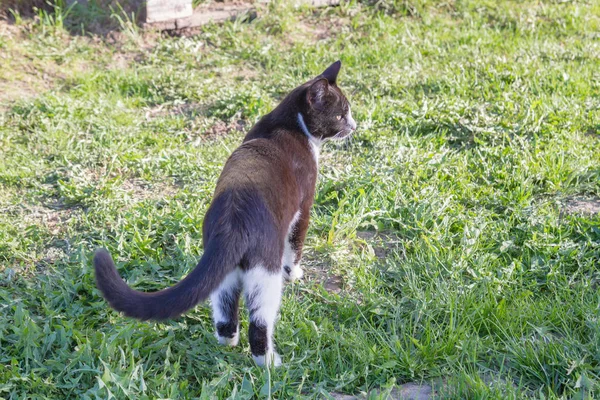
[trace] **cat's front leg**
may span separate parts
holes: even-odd
[[[284,252],[282,261],[283,275],[285,280],[291,282],[303,278],[303,271],[300,266],[297,249],[294,247],[294,243],[291,239],[291,237],[286,239],[284,247]]]
[[[301,279],[303,276],[303,271],[300,264],[303,246],[309,224],[310,214],[310,206],[303,208],[299,213],[294,225],[292,226],[284,247],[283,268],[284,278],[289,282]]]
[[[289,265],[284,265],[284,277],[286,281],[292,282],[298,280],[302,278],[304,273],[300,265],[298,264],[294,264],[290,267]]]

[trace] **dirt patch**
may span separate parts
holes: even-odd
[[[315,267],[303,267],[305,270],[305,278],[308,277],[308,279],[315,281],[319,284],[329,293],[335,294],[339,294],[343,291],[344,281],[343,277],[332,273],[326,268],[322,266],[317,266]]]
[[[328,293],[339,294],[343,291],[344,285],[344,281],[343,277],[332,272],[332,266],[326,263],[316,261],[310,254],[305,254],[301,265],[305,273],[303,279],[313,281],[321,285]]]
[[[151,120],[156,118],[168,116],[183,116],[189,119],[193,119],[196,115],[203,114],[206,112],[207,107],[202,105],[198,103],[193,102],[191,103],[186,103],[174,105],[168,105],[162,104],[152,107],[146,109],[145,116],[147,120]]]
[[[193,146],[199,146],[207,139],[213,140],[238,132],[244,132],[247,130],[245,120],[238,120],[229,122],[225,122],[221,120],[217,120],[207,127],[203,123],[197,124],[194,122],[192,127],[188,132],[188,142]]]
[[[75,208],[65,208],[51,204],[43,206],[39,205],[28,205],[22,204],[19,210],[12,210],[19,214],[26,225],[37,225],[45,227],[52,235],[58,235],[66,231],[69,221],[82,211]]]
[[[289,32],[285,32],[284,42],[288,44],[303,43],[314,43],[342,37],[353,36],[357,34],[352,28],[352,19],[348,17],[344,17],[334,14],[327,13],[327,8],[314,9],[312,16],[300,19],[294,23],[293,28]],[[363,19],[359,16],[354,17]]]
[[[128,179],[122,184],[121,188],[131,196],[134,201],[138,202],[146,200],[159,200],[173,196],[178,192],[179,188],[176,186],[166,183],[151,183],[138,179]]]
[[[575,197],[567,199],[562,211],[568,214],[575,214],[596,215],[600,215],[600,198],[592,197],[594,198]]]
[[[305,20],[299,20],[294,26],[294,30],[287,35],[285,40],[289,43],[312,42],[316,42],[329,39],[332,35],[331,31],[331,27],[326,21],[318,20],[313,21]]]
[[[204,133],[205,136],[213,138],[216,137],[224,136],[236,131],[239,132],[243,132],[245,128],[244,121],[240,120],[234,122],[226,123],[220,120],[213,125],[207,129]]]
[[[343,283],[343,278],[340,276],[331,274],[327,276],[321,282],[322,286],[325,288],[328,293],[333,293],[338,294],[342,291]]]
[[[398,236],[391,232],[360,231],[356,231],[356,237],[360,240],[361,244],[365,244],[371,248],[372,248],[374,255],[379,259],[386,259],[393,251],[401,249],[401,241]]]

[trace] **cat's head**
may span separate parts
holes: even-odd
[[[299,117],[305,125],[310,135],[315,139],[319,141],[325,141],[331,139],[342,139],[351,135],[355,130],[357,126],[355,121],[352,117],[350,105],[346,97],[336,83],[337,77],[341,67],[341,61],[336,61],[321,74],[312,80],[303,85],[303,111]]]

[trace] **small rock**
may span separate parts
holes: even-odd
[[[390,399],[415,400],[428,400],[433,398],[433,391],[431,386],[427,385],[421,385],[413,383],[407,383],[397,388],[393,389],[390,395]]]
[[[415,383],[409,383],[398,386],[391,391],[387,398],[389,400],[428,400],[433,398],[434,392],[430,385],[423,385]],[[363,395],[348,395],[337,393],[329,393],[336,400],[365,400],[368,398]],[[372,394],[379,394],[378,389],[372,392]]]

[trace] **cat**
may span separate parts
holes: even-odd
[[[204,253],[194,270],[174,286],[155,292],[142,292],[131,289],[120,277],[109,253],[103,249],[98,249],[93,257],[97,284],[104,297],[112,307],[128,316],[144,320],[162,320],[178,316],[210,296],[217,339],[222,344],[236,346],[239,339],[238,302],[243,292],[250,317],[249,339],[252,356],[258,365],[265,366],[282,364],[273,342],[274,327],[281,300],[283,280],[293,281],[303,276],[300,262],[316,185],[319,152],[321,144],[331,139],[348,138],[357,129],[348,100],[335,83],[342,64],[337,60],[320,75],[296,88],[284,98],[274,110],[261,118],[247,134],[242,143],[229,157],[218,180],[213,199],[203,221],[203,237]]]

